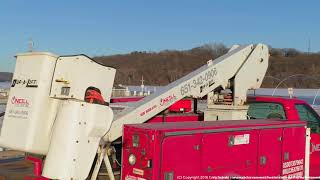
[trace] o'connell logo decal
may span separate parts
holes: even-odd
[[[22,98],[18,98],[14,96],[11,98],[11,103],[17,107],[29,107],[29,103],[27,99]]]

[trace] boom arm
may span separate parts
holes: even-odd
[[[181,99],[190,96],[195,98],[202,97],[219,88],[225,89],[232,84],[236,83],[234,86],[236,95],[234,98],[235,105],[241,105],[245,102],[247,89],[252,89],[260,87],[261,83],[266,71],[268,64],[268,49],[266,45],[260,44],[257,45],[235,46],[226,54],[213,61],[211,60],[201,67],[178,80],[173,82],[166,86],[160,91],[146,97],[140,101],[133,104],[133,106],[116,117],[107,133],[104,137],[104,140],[108,142],[113,142],[122,136],[122,128],[124,124],[143,123]]]

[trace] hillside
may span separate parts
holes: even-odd
[[[227,52],[227,48],[224,45],[214,45],[207,45],[189,50],[185,51],[174,51],[150,52],[133,52],[129,54],[97,57],[95,58],[98,62],[117,68],[116,83],[132,85],[139,85],[142,74],[147,85],[165,85],[179,78],[206,63],[207,60],[216,58]],[[269,67],[265,78],[262,87],[275,87],[279,82],[281,80],[291,75],[297,74],[301,74],[288,79],[281,87],[310,88],[320,88],[320,53],[309,54],[300,52],[294,49],[276,49],[270,48],[270,55]]]
[[[226,53],[229,50],[222,44],[208,44],[203,46],[183,51],[169,50],[158,52],[138,52],[138,51],[127,54],[95,57],[96,61],[109,66],[115,67],[117,70],[115,84],[140,85],[140,80],[143,75],[146,85],[165,85],[177,79],[194,70],[204,64],[210,59],[214,59]],[[281,80],[291,75],[300,74],[289,79],[279,87],[309,88],[320,88],[320,53],[315,53],[309,54],[297,51],[297,50],[288,48],[284,49],[278,49],[270,48],[270,58],[268,71],[263,83],[262,87],[275,87]],[[8,73],[0,73],[0,81],[6,81],[12,79],[12,74]]]

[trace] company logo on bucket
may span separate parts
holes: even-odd
[[[11,99],[11,103],[15,105],[15,106],[22,107],[29,107],[29,103],[27,99],[22,98],[18,98],[15,96],[14,95]]]

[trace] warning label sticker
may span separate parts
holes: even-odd
[[[250,140],[250,134],[244,134],[240,135],[235,135],[233,141],[233,145],[238,145],[249,144]]]

